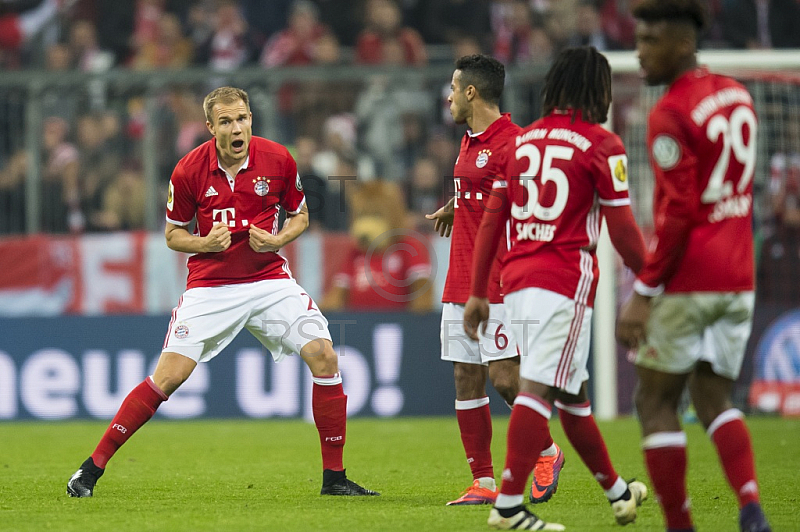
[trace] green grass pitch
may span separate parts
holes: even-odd
[[[41,423],[0,423],[0,530],[115,531],[299,531],[304,530],[381,531],[485,531],[489,507],[446,507],[471,481],[454,417],[386,420],[356,419],[349,422],[345,460],[350,478],[383,494],[376,498],[320,497],[321,465],[317,435],[313,425],[300,421],[221,420],[176,422],[156,420],[143,427],[113,459],[91,499],[71,499],[64,494],[67,479],[91,451],[107,425],[100,422]],[[800,420],[750,418],[764,505],[775,531],[800,530]],[[603,494],[564,437],[557,420],[552,422],[553,436],[563,447],[567,458],[556,497],[548,503],[533,509],[547,520],[560,522],[572,531],[618,530]],[[736,531],[738,523],[735,499],[724,480],[713,450],[700,425],[688,425],[690,473],[689,485],[697,528],[702,531]],[[618,472],[648,482],[639,448],[638,424],[631,419],[600,423]],[[640,508],[638,522],[625,528],[631,532],[664,530],[659,508],[652,497]],[[507,417],[495,419],[494,457],[497,476],[503,465]]]

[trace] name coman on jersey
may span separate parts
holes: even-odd
[[[754,289],[754,259],[752,226],[753,182],[756,160],[757,120],[751,96],[743,86],[729,77],[709,73],[705,68],[697,68],[678,78],[651,111],[648,128],[648,146],[656,179],[654,199],[654,218],[657,241],[650,260],[638,279],[649,287],[664,286],[666,292],[707,292],[747,291]],[[685,252],[677,263],[671,255],[675,252],[657,244],[669,240],[671,228],[667,220],[677,212],[691,217]]]

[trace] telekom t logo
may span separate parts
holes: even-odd
[[[230,227],[235,227],[235,208],[226,208],[224,209],[213,209],[212,214],[212,219],[215,223],[217,222],[221,222],[226,224]]]

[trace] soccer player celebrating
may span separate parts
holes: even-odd
[[[770,531],[760,505],[751,440],[741,412],[733,407],[730,398],[734,381],[738,378],[752,324],[754,301],[754,265],[752,223],[752,179],[755,167],[757,121],[751,97],[742,85],[730,78],[710,73],[696,63],[697,38],[705,23],[704,7],[698,0],[645,0],[636,7],[638,54],[647,84],[667,84],[668,89],[649,114],[647,142],[655,178],[654,215],[655,245],[634,285],[635,293],[623,307],[617,323],[617,339],[626,346],[637,350],[636,362],[639,379],[635,402],[642,429],[645,461],[669,530],[693,530],[686,484],[686,439],[676,412],[682,393],[687,385],[698,416],[718,452],[726,476],[738,499],[741,531]]]
[[[612,242],[629,268],[638,273],[644,261],[644,243],[629,206],[626,151],[619,137],[603,128],[611,101],[611,74],[607,59],[591,46],[561,51],[545,77],[542,117],[514,137],[505,178],[496,180],[477,236],[470,296],[464,311],[464,328],[473,339],[490,316],[487,289],[488,272],[506,222],[510,223],[511,248],[505,256],[501,275],[510,326],[521,350],[520,391],[515,401],[508,430],[507,453],[501,488],[488,522],[493,529],[563,530],[562,525],[546,523],[523,507],[523,490],[540,450],[551,440],[548,424],[553,403],[558,408],[561,424],[572,445],[603,489],[619,525],[634,522],[638,507],[647,496],[647,487],[639,481],[626,482],[616,473],[592,414],[587,388],[591,314],[599,274],[595,250],[603,216],[607,221]]]
[[[504,66],[493,58],[483,55],[471,55],[457,59],[451,83],[450,111],[456,123],[468,125],[469,129],[464,135],[454,169],[455,196],[449,203],[426,218],[435,220],[434,227],[443,237],[452,234],[449,268],[442,300],[444,304],[441,323],[442,359],[453,362],[456,393],[455,408],[462,441],[473,476],[473,484],[458,498],[447,505],[493,504],[498,493],[494,476],[491,452],[492,425],[486,382],[488,376],[495,388],[510,406],[519,390],[519,360],[514,339],[506,327],[505,310],[501,293],[499,263],[505,250],[499,249],[489,274],[490,333],[472,341],[463,331],[463,306],[468,300],[473,250],[477,231],[494,179],[505,169],[509,142],[521,129],[510,121],[510,114],[500,114],[499,105],[505,78]],[[537,463],[535,479],[531,488],[531,499],[535,502],[545,502],[551,498],[557,487],[559,474],[564,461],[563,451],[550,439]]]
[[[248,329],[271,353],[276,362],[291,354],[299,354],[313,374],[312,408],[321,443],[323,470],[322,495],[377,495],[346,478],[342,462],[346,428],[346,401],[341,379],[326,320],[308,294],[293,279],[285,259],[276,252],[301,235],[308,226],[309,216],[295,161],[285,147],[266,139],[252,136],[252,116],[246,91],[231,87],[221,87],[207,95],[203,104],[209,130],[214,137],[183,157],[175,167],[169,185],[165,236],[169,249],[190,254],[187,288],[174,310],[156,371],[128,394],[96,448],[68,482],[67,493],[74,497],[90,497],[110,458],[137,431],[190,375],[199,362],[207,362],[220,353],[244,327]],[[288,222],[278,230],[279,209],[287,211]],[[197,220],[193,235],[187,229],[192,220]]]

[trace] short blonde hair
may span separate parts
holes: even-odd
[[[212,111],[214,106],[218,103],[225,103],[229,104],[241,100],[246,106],[248,113],[250,112],[249,99],[248,95],[244,90],[234,87],[226,86],[215,89],[204,98],[203,105],[204,110],[207,121],[213,124],[213,115]]]

